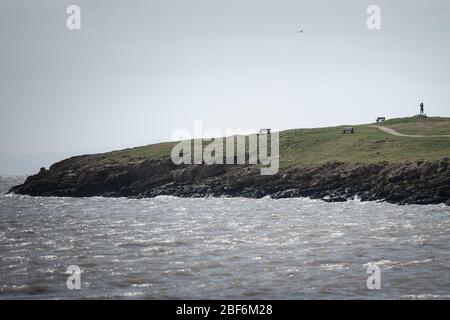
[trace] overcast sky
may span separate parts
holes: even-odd
[[[371,0],[324,1],[318,0],[144,0],[121,1],[117,0],[39,0],[0,0],[0,152],[14,154],[54,152],[63,153],[95,152],[168,140],[175,128],[192,128],[193,120],[202,120],[205,128],[240,129],[268,127],[282,129],[372,122],[376,116],[396,117],[417,114],[422,100],[429,115],[450,116],[450,0]],[[71,3],[81,7],[81,30],[70,31],[66,27],[66,9]],[[371,3],[381,7],[381,30],[371,31],[366,28],[367,8]]]

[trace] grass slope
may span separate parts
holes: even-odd
[[[425,117],[419,117],[415,117],[403,118],[399,118],[386,121],[381,125],[383,125],[395,130],[400,133],[405,134],[409,134],[416,135],[414,134],[429,135],[450,135],[450,118],[432,117],[429,118]]]
[[[287,167],[302,164],[314,164],[322,162],[335,160],[352,163],[361,162],[416,160],[432,160],[450,157],[450,137],[434,138],[430,137],[422,138],[399,137],[388,134],[368,125],[356,125],[354,134],[343,134],[342,130],[345,126],[310,129],[294,129],[280,132],[280,167]],[[450,118],[438,118],[413,117],[409,118],[393,119],[385,121],[382,125],[393,129],[401,133],[431,135],[450,134]],[[172,148],[176,143],[168,142],[140,147],[115,151],[103,154],[100,161],[105,164],[119,163],[139,161],[147,158],[160,159],[169,156]]]

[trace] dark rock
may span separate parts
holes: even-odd
[[[174,182],[177,184],[186,184],[191,183],[195,181],[196,175],[197,167],[190,167],[186,168],[177,170],[174,171]]]
[[[143,197],[155,197],[161,195],[173,195],[183,197],[199,197],[216,196],[260,198],[266,196],[274,198],[308,197],[331,202],[342,202],[357,195],[363,201],[385,201],[401,204],[425,204],[450,203],[450,167],[448,159],[434,161],[400,162],[395,163],[383,162],[367,164],[353,164],[338,162],[332,162],[281,169],[278,174],[271,176],[261,176],[258,166],[240,165],[174,165],[169,158],[161,160],[143,160],[127,163],[107,163],[102,155],[89,155],[70,158],[52,165],[48,170],[42,169],[35,175],[28,177],[24,184],[11,188],[11,192],[36,196],[99,196],[116,197],[121,196],[138,198]]]

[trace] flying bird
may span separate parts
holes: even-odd
[[[303,33],[303,30],[301,30],[297,31],[298,35],[300,33]]]

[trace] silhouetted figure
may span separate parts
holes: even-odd
[[[423,115],[424,115],[424,106],[423,101],[420,105],[420,114]]]

